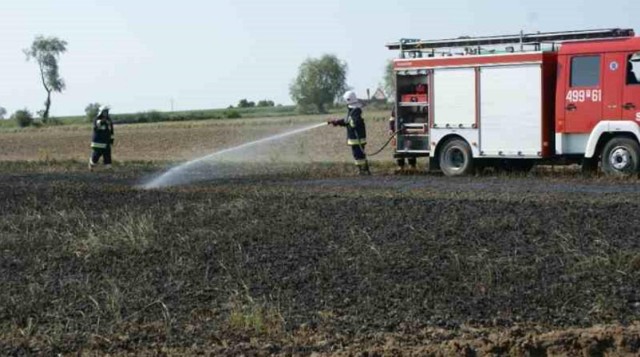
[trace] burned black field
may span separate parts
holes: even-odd
[[[131,165],[96,173],[45,167],[1,167],[0,182],[0,355],[65,354],[157,354],[268,355],[353,354],[367,350],[372,355],[436,355],[594,353],[639,354],[640,286],[640,185],[637,179],[621,181],[560,175],[488,176],[453,179],[435,175],[393,176],[380,173],[360,179],[341,167],[308,167],[283,175],[258,175],[214,180],[183,187],[147,191],[135,187],[153,168]]]

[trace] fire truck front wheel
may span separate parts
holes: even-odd
[[[605,174],[625,176],[638,173],[640,166],[640,146],[636,140],[624,137],[618,137],[612,139],[606,144],[602,153],[602,169]]]
[[[473,169],[473,161],[471,149],[465,140],[459,139],[451,139],[445,143],[440,151],[439,158],[439,164],[441,169],[446,176],[460,176],[470,174]]]

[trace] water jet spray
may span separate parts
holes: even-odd
[[[217,159],[223,158],[225,154],[236,153],[248,149],[253,149],[262,145],[283,139],[287,137],[305,132],[322,126],[326,126],[326,122],[321,123],[308,126],[246,143],[233,147],[221,150],[205,156],[198,158],[192,160],[171,168],[160,175],[139,186],[144,189],[153,189],[179,185],[189,184],[196,180],[195,178],[185,177],[188,173],[188,169],[193,169],[199,166]]]

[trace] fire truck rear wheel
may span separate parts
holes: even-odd
[[[444,144],[440,152],[439,159],[440,168],[446,176],[460,176],[472,173],[473,169],[473,159],[470,146],[463,139],[452,139]]]
[[[640,166],[640,146],[637,141],[629,138],[619,137],[610,140],[605,146],[602,155],[602,169],[605,174],[624,176],[638,173]]]

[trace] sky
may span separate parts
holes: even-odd
[[[281,104],[291,104],[288,87],[296,75],[300,64],[307,58],[333,54],[348,64],[348,83],[361,97],[365,97],[367,87],[373,92],[382,81],[385,63],[398,54],[386,49],[385,44],[403,38],[432,39],[519,33],[622,27],[640,31],[640,0],[594,0],[485,1],[475,0],[422,1],[302,0],[191,0],[171,1],[123,0],[1,0],[0,6],[0,105],[11,113],[24,107],[34,112],[42,109],[46,94],[40,81],[37,64],[26,61],[23,49],[28,48],[37,35],[55,36],[68,42],[67,51],[60,57],[60,73],[67,85],[66,91],[53,95],[52,116],[81,115],[88,103],[98,102],[111,105],[113,113],[221,108],[237,104],[243,97],[254,101],[269,99]]]

